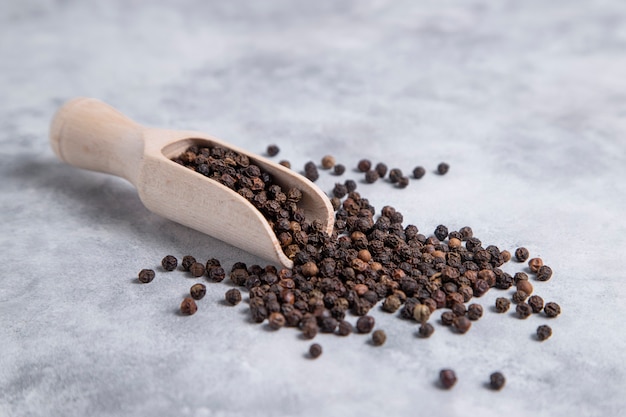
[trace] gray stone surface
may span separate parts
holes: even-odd
[[[626,358],[624,269],[626,185],[626,7],[623,1],[308,1],[261,1],[102,2],[5,0],[0,8],[0,296],[0,416],[255,416],[471,415],[490,416],[618,416],[626,411]],[[511,250],[523,244],[555,269],[552,281],[534,284],[538,294],[562,304],[563,316],[551,321],[555,336],[541,344],[532,338],[538,325],[549,321],[536,315],[525,321],[492,312],[489,307],[501,292],[494,290],[479,300],[486,308],[485,317],[462,337],[437,324],[431,340],[416,339],[416,326],[375,310],[378,326],[387,330],[388,344],[374,349],[363,336],[318,336],[325,353],[314,362],[305,357],[310,343],[288,328],[275,333],[249,322],[244,305],[229,308],[219,302],[229,284],[212,284],[195,317],[180,317],[175,311],[193,281],[178,272],[161,272],[149,286],[135,283],[138,270],[157,266],[165,254],[217,257],[228,267],[238,260],[256,264],[264,261],[146,211],[131,185],[120,179],[76,169],[57,161],[47,142],[48,122],[61,102],[78,95],[99,97],[146,125],[203,130],[261,154],[268,143],[278,143],[295,168],[330,151],[351,169],[362,156],[410,171],[418,163],[427,167],[427,175],[400,191],[383,182],[358,187],[378,209],[390,202],[426,234],[443,222],[453,230],[469,224],[483,241]],[[460,381],[450,393],[437,389],[435,379],[443,366],[456,369]],[[506,389],[496,394],[483,386],[496,369],[508,377]],[[318,185],[329,192],[337,178],[323,172]],[[444,159],[452,166],[444,178],[431,172]],[[512,273],[525,268],[512,262],[504,268]],[[359,176],[350,170],[341,180]]]

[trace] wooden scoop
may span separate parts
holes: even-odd
[[[65,162],[77,167],[112,174],[126,179],[135,186],[142,202],[152,212],[207,234],[285,267],[292,268],[293,262],[284,254],[274,232],[265,218],[252,204],[236,192],[221,184],[170,160],[178,156],[193,144],[207,146],[223,146],[245,155],[274,178],[275,183],[286,189],[297,186],[304,195],[298,206],[304,209],[307,220],[321,220],[330,234],[333,228],[333,210],[329,200],[323,192],[306,178],[287,168],[203,133],[150,128],[138,124],[107,104],[93,98],[76,98],[66,103],[59,109],[51,123],[50,134],[51,146],[58,157]]]

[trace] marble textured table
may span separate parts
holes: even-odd
[[[626,183],[626,8],[623,1],[346,1],[271,1],[89,2],[85,1],[5,1],[0,9],[0,333],[0,416],[122,416],[362,416],[366,415],[615,416],[626,413],[626,355],[624,270]],[[260,154],[270,142],[280,144],[282,157],[298,168],[330,152],[351,169],[341,179],[361,177],[351,170],[363,156],[408,170],[424,164],[428,175],[401,191],[382,181],[358,188],[378,208],[391,203],[427,235],[440,223],[456,229],[469,224],[480,239],[511,251],[523,244],[555,270],[553,279],[534,283],[537,293],[562,305],[563,315],[550,322],[555,335],[542,344],[532,338],[536,327],[547,319],[536,316],[524,321],[488,309],[502,292],[493,290],[479,300],[486,308],[485,316],[463,337],[437,324],[431,340],[415,338],[416,326],[377,310],[373,314],[389,337],[384,347],[374,348],[365,336],[317,336],[325,351],[315,362],[305,357],[309,345],[292,328],[273,332],[249,322],[245,304],[230,308],[219,302],[230,284],[211,284],[196,316],[178,316],[177,307],[193,281],[180,272],[161,272],[149,286],[135,283],[139,269],[157,266],[165,254],[217,257],[228,268],[236,261],[263,263],[261,259],[147,212],[131,186],[121,179],[76,169],[58,162],[47,143],[48,124],[57,106],[78,95],[100,97],[145,125],[203,130]],[[449,393],[436,387],[437,373],[445,366],[456,370],[460,381]],[[483,386],[496,369],[508,377],[506,389],[496,394]],[[319,186],[329,192],[337,178],[322,171]],[[440,160],[452,165],[446,177],[432,174]],[[519,263],[506,264],[508,273],[524,269]]]

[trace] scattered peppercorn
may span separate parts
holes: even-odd
[[[337,334],[341,336],[345,336],[349,335],[352,331],[352,326],[349,322],[345,320],[341,320],[338,324],[337,329]]]
[[[378,174],[380,178],[384,178],[387,173],[388,169],[387,165],[381,162],[376,165],[375,170]]]
[[[440,371],[439,378],[441,385],[444,389],[449,389],[453,387],[456,383],[457,379],[456,375],[454,371],[450,369],[444,369]]]
[[[193,256],[189,255],[187,255],[183,257],[181,264],[183,270],[188,271],[192,264],[196,262],[196,260]]]
[[[287,160],[282,160],[278,163],[281,165],[289,169],[291,169],[291,163]]]
[[[192,315],[196,313],[197,309],[197,306],[193,298],[187,297],[182,301],[182,302],[180,306],[180,310],[182,314],[188,315]]]
[[[390,170],[389,175],[389,181],[390,179],[391,183],[395,183],[399,182],[400,178],[404,177],[402,171],[398,168],[394,168]]]
[[[171,271],[175,270],[178,264],[177,260],[174,256],[170,255],[166,255],[162,260],[161,264],[163,268],[167,271]]]
[[[532,308],[525,302],[520,302],[516,307],[516,312],[519,318],[521,319],[525,319],[529,317],[532,313]]]
[[[189,271],[193,277],[199,277],[205,274],[205,267],[202,263],[196,262],[189,267]]]
[[[371,167],[371,161],[367,159],[363,159],[359,161],[357,165],[357,169],[361,172],[367,172]]]
[[[228,304],[233,305],[233,306],[238,304],[242,300],[242,296],[239,290],[234,288],[233,289],[229,289],[225,294],[225,299]]]
[[[544,312],[548,317],[552,318],[556,317],[561,313],[561,309],[559,305],[557,303],[553,302],[549,302],[545,304],[544,308]]]
[[[529,295],[533,293],[533,287],[529,280],[520,280],[516,285],[516,286],[519,291],[523,291],[527,294]]]
[[[520,281],[524,280],[528,280],[529,278],[527,274],[523,272],[516,272],[514,276],[514,281],[516,284]]]
[[[319,178],[319,174],[317,168],[317,166],[311,161],[310,161],[305,164],[304,171],[305,177],[311,181],[314,182]]]
[[[377,171],[373,170],[370,170],[365,173],[365,182],[371,184],[375,182],[379,179],[379,175]]]
[[[277,145],[273,144],[272,144],[268,146],[266,151],[269,156],[272,157],[276,156],[280,151],[279,147]]]
[[[389,295],[385,300],[382,307],[384,311],[391,313],[393,313],[397,311],[400,307],[402,303],[400,299],[395,295]]]
[[[190,289],[190,293],[191,297],[195,300],[199,300],[203,298],[205,296],[206,292],[206,287],[203,283],[198,283],[193,285]]]
[[[430,317],[431,312],[429,307],[424,304],[419,304],[414,307],[413,312],[413,318],[419,323],[423,323],[427,321]]]
[[[223,268],[218,266],[210,268],[207,272],[208,272],[209,279],[210,279],[215,282],[221,282],[225,277],[225,272]]]
[[[467,332],[470,328],[471,326],[471,322],[467,317],[463,316],[458,316],[453,320],[453,325],[454,327],[459,333],[463,334]]]
[[[539,296],[535,295],[532,295],[527,301],[530,306],[531,306],[533,313],[540,313],[543,308],[544,304],[544,300]]]
[[[151,269],[143,269],[139,272],[138,276],[138,280],[142,283],[149,283],[153,280],[155,276],[155,272]]]
[[[425,175],[426,171],[422,166],[416,166],[413,171],[413,175],[415,179],[420,179]]]
[[[356,182],[353,180],[349,179],[345,181],[344,184],[346,186],[348,193],[350,193],[356,190],[357,186]]]
[[[357,321],[356,326],[357,330],[361,333],[367,333],[371,332],[375,324],[375,320],[372,316],[368,316],[367,315],[360,317]]]
[[[346,169],[344,165],[342,164],[336,164],[333,169],[334,174],[339,176],[344,174]]]
[[[322,353],[322,349],[321,345],[315,343],[310,346],[309,351],[311,358],[315,359],[319,357]]]
[[[468,307],[467,312],[467,316],[470,320],[474,321],[478,320],[482,317],[483,313],[483,309],[481,305],[477,304],[470,304]]]
[[[286,322],[285,318],[283,314],[279,312],[273,312],[269,315],[268,320],[268,324],[271,329],[276,330],[277,330],[284,326]]]
[[[406,188],[409,184],[409,179],[407,176],[403,176],[399,178],[397,182],[397,187],[400,188]]]
[[[333,195],[338,198],[343,198],[348,193],[348,189],[345,184],[336,183],[333,189]]]
[[[495,372],[490,375],[490,387],[495,390],[501,390],[504,386],[506,382],[506,380],[504,376],[501,372]]]
[[[445,326],[451,326],[453,323],[456,316],[453,312],[449,311],[447,311],[442,313],[441,318],[441,323]]]
[[[330,155],[327,155],[323,157],[321,161],[321,165],[323,169],[330,169],[334,167],[336,162],[334,157]]]
[[[418,335],[423,338],[429,338],[434,332],[434,327],[429,323],[424,323],[422,324],[421,324],[418,330]]]
[[[515,255],[516,259],[520,262],[525,262],[529,257],[529,250],[524,247],[520,247],[515,250]]]
[[[504,313],[508,311],[511,303],[508,298],[498,297],[495,302],[495,308],[498,313]]]
[[[541,281],[545,281],[549,280],[552,276],[552,270],[549,266],[545,265],[543,265],[538,268],[537,273],[537,277],[536,275],[537,280]]]
[[[449,164],[448,164],[444,162],[439,163],[437,169],[438,174],[443,175],[445,175],[449,170]]]
[[[514,303],[519,304],[523,302],[528,298],[528,294],[524,291],[518,290],[512,295],[512,299]]]
[[[540,325],[537,329],[536,333],[539,341],[543,341],[549,338],[552,334],[552,330],[550,326],[546,325]]]
[[[507,250],[505,250],[501,252],[502,258],[504,263],[506,263],[510,261],[511,259],[511,253]]]
[[[438,225],[435,230],[434,233],[435,236],[438,240],[443,241],[447,238],[448,234],[448,229],[446,226],[442,225]]]
[[[380,346],[384,344],[386,340],[386,333],[382,330],[378,330],[374,331],[372,335],[372,342],[374,346]]]
[[[541,258],[533,258],[529,260],[528,263],[530,269],[533,273],[537,273],[540,267],[543,266],[543,262]]]

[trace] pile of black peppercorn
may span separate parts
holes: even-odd
[[[285,253],[295,263],[292,269],[278,269],[271,265],[264,267],[237,262],[232,266],[229,276],[233,283],[249,290],[250,313],[255,323],[269,322],[270,328],[292,327],[300,329],[305,339],[313,339],[319,332],[346,336],[354,330],[346,318],[348,312],[358,317],[356,332],[369,334],[376,325],[368,312],[380,302],[382,310],[419,323],[418,337],[429,338],[435,329],[428,321],[437,309],[448,309],[440,317],[442,324],[461,334],[470,330],[472,323],[483,316],[483,306],[469,301],[481,297],[492,288],[504,290],[517,287],[512,299],[520,319],[542,311],[548,317],[557,317],[561,308],[555,303],[545,303],[535,294],[526,273],[520,272],[512,276],[499,268],[511,259],[511,254],[493,245],[486,245],[466,226],[455,232],[440,224],[428,238],[413,225],[403,226],[404,216],[391,206],[385,206],[377,217],[375,208],[356,191],[356,184],[352,179],[335,185],[331,201],[335,210],[335,224],[332,234],[327,234],[321,221],[309,222],[298,205],[303,193],[297,189],[284,190],[273,182],[271,176],[244,156],[226,148],[193,145],[174,161],[223,184],[237,192],[249,201],[269,220]],[[181,265],[195,277],[206,275],[212,281],[218,282],[225,278],[225,272],[217,260],[209,260],[205,265],[186,255]],[[372,182],[387,175],[387,165],[380,163],[373,169],[370,160],[360,160],[358,170],[366,174],[366,182]],[[529,260],[529,267],[539,281],[548,281],[553,272],[539,257]],[[203,297],[207,288],[196,287],[194,296],[193,286],[190,297],[183,301],[181,312],[192,315],[198,309],[193,301]],[[336,163],[333,157],[327,155],[322,161],[322,169],[333,169],[336,175],[342,175],[346,167]],[[389,180],[402,188],[409,182],[400,169],[389,170]],[[305,176],[314,182],[319,175],[316,165],[310,161],[305,167]],[[226,301],[233,306],[241,300],[240,291],[233,289],[226,293]],[[501,297],[496,300],[496,312],[506,312],[512,302],[507,298]],[[553,333],[545,324],[537,330],[537,339],[543,341]],[[387,337],[382,330],[376,330],[372,344],[380,347]],[[519,262],[528,261],[529,251],[519,247],[514,253]],[[165,257],[162,268],[169,270],[176,268],[176,258]],[[138,279],[149,283],[155,276],[143,270]],[[413,170],[414,178],[421,178],[425,172],[421,166]],[[441,176],[447,172],[448,165],[442,162],[437,169]],[[499,380],[491,384],[502,387]],[[268,149],[271,156],[277,149]]]

